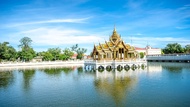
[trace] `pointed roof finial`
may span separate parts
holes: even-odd
[[[116,32],[116,27],[114,23],[114,32]]]

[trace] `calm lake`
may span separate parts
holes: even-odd
[[[0,69],[0,107],[45,107],[49,106],[54,107],[117,107],[163,107],[190,107],[190,63],[167,63],[149,62],[147,67],[143,68],[138,68],[135,70],[109,71],[111,72],[105,71],[101,72],[95,71],[84,70],[83,67],[78,66],[56,67],[54,66],[46,68],[39,67],[35,68],[12,69]]]

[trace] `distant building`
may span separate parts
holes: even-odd
[[[33,62],[42,62],[43,60],[42,61],[43,57],[44,56],[37,56],[33,58],[32,61]]]
[[[86,59],[91,59],[93,58],[89,55],[84,55],[83,57],[84,61]]]
[[[139,54],[140,52],[144,53],[145,56],[146,54],[146,48],[143,48],[135,47],[135,49]]]
[[[152,48],[152,47],[148,45],[149,46],[147,46],[144,48],[135,47],[135,49],[138,53],[142,52],[146,55],[161,55],[161,49],[157,48]]]
[[[146,55],[161,55],[161,49],[157,48],[152,48],[151,46],[147,46],[146,49]]]
[[[73,54],[74,55],[70,57],[72,58],[70,59],[75,60],[77,59],[77,54]]]
[[[113,32],[109,39],[109,41],[105,41],[105,43],[99,43],[99,45],[94,45],[94,48],[91,54],[91,57],[95,60],[133,60],[137,59],[138,55],[138,54],[135,50],[133,46],[129,46],[131,45],[125,43],[122,39],[120,35],[117,33],[115,27],[113,31]]]

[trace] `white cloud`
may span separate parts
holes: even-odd
[[[184,38],[180,38],[170,37],[132,37],[133,40],[137,40],[138,42],[138,40],[143,41],[154,41],[167,42],[186,42],[190,41],[190,40],[188,40]]]
[[[49,45],[47,46],[53,45],[57,46],[61,45],[76,44],[76,43],[81,44],[90,44],[99,41],[97,40],[101,40],[102,42],[103,38],[99,35],[93,35],[89,33],[79,30],[73,29],[55,28],[54,29],[46,28],[37,28],[39,29],[35,29],[27,31],[20,32],[20,34],[25,35],[29,35],[30,37],[33,41],[35,45],[40,45],[44,46]]]
[[[138,33],[135,35],[142,35],[144,34]]]
[[[55,19],[49,20],[37,21],[29,22],[17,23],[13,24],[15,23],[12,23],[9,25],[5,27],[14,27],[26,25],[42,24],[57,23],[86,23],[84,22],[90,18],[91,17],[86,17],[88,18],[84,18],[72,19],[73,18],[67,19]]]
[[[132,44],[134,46],[141,47],[145,47],[147,44],[157,48],[161,48],[164,47],[169,43],[178,43],[182,45],[183,46],[188,45],[186,44],[190,43],[190,40],[186,38],[181,37],[183,38],[181,38],[177,37],[179,38],[171,37],[132,37],[132,43],[131,41],[131,37],[126,37],[128,38],[124,38],[124,41],[129,40],[127,41],[131,43],[128,44]]]

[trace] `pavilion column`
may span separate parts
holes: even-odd
[[[123,59],[124,58],[123,55],[123,49],[121,49],[121,58]]]
[[[113,53],[113,59],[115,59],[115,50]]]
[[[120,59],[120,53],[118,49],[118,59]]]
[[[118,59],[120,59],[120,54],[118,50]]]
[[[116,58],[120,59],[119,58],[119,52],[117,50],[117,54]]]
[[[126,52],[126,57],[128,61],[128,52]]]
[[[113,51],[112,59],[114,59],[115,51]]]
[[[116,51],[114,51],[114,59],[116,59]]]
[[[122,50],[124,49],[121,49],[120,58],[121,60],[123,57],[123,56],[122,53],[123,55]]]
[[[131,59],[132,58],[132,54],[130,52],[129,54],[129,58]]]
[[[125,50],[122,51],[124,51],[123,55],[124,53],[123,57],[124,57],[123,59],[125,60],[125,54]]]
[[[119,51],[117,51],[117,57],[119,60]]]
[[[114,51],[114,56],[113,56],[115,60],[116,58],[116,51]]]
[[[119,56],[119,59],[121,59],[122,55],[121,57],[121,53],[118,52]]]
[[[120,49],[119,58],[120,60],[122,57],[122,49]]]
[[[125,58],[123,56],[123,49],[121,49],[121,59]]]

